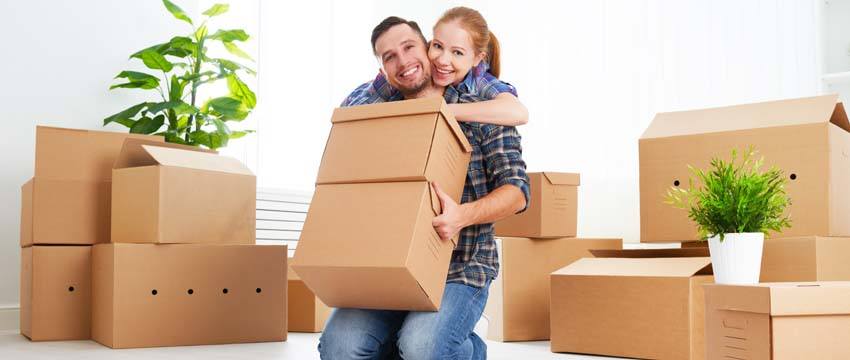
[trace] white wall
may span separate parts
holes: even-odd
[[[33,175],[35,124],[90,129],[102,129],[102,118],[145,99],[138,91],[107,91],[113,77],[131,64],[127,56],[140,49],[167,40],[176,33],[190,32],[188,25],[171,17],[159,1],[115,1],[105,0],[63,1],[31,0],[31,1],[0,1],[0,33],[4,34],[4,44],[0,64],[4,74],[0,91],[0,117],[4,127],[0,147],[3,175],[0,179],[0,310],[18,307],[20,257],[19,240],[20,186]],[[197,0],[176,1],[186,11],[195,12]],[[109,130],[126,131],[119,126]]]

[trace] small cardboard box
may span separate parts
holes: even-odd
[[[550,285],[549,277],[551,273],[583,257],[593,257],[588,249],[622,249],[622,239],[592,239],[580,238],[538,239],[504,237],[497,240],[500,263],[500,272],[491,285],[485,313],[489,324],[487,337],[491,340],[502,341],[519,341],[548,340],[550,335],[549,317]]]
[[[322,332],[325,324],[333,309],[325,305],[300,279],[291,269],[287,272],[288,280],[288,332],[300,332],[315,333]]]
[[[326,304],[331,307],[394,310],[435,311],[439,309],[448,271],[450,259],[456,240],[443,242],[432,226],[432,220],[439,212],[439,201],[427,181],[412,182],[333,184],[317,186],[304,224],[292,267],[306,285]]]
[[[86,245],[109,242],[111,169],[125,139],[143,139],[156,143],[162,143],[163,137],[108,132],[36,126],[35,170],[34,177],[22,186],[20,247],[38,244],[51,244]]]
[[[765,282],[833,281],[850,281],[850,238],[808,236],[806,237],[780,238],[770,238],[765,240],[764,245],[760,281]]]
[[[687,165],[704,169],[708,167],[713,156],[728,159],[733,148],[744,151],[751,145],[765,158],[765,168],[776,165],[788,176],[786,191],[792,202],[788,210],[793,219],[791,228],[784,230],[780,236],[786,237],[816,235],[823,236],[850,236],[850,222],[846,218],[850,205],[850,173],[850,124],[843,106],[835,95],[820,96],[709,109],[657,114],[639,141],[640,181],[641,241],[663,242],[697,240],[697,231],[694,223],[688,219],[687,212],[664,203],[664,196],[670,186],[688,186],[689,171]]]
[[[565,352],[654,359],[705,359],[704,328],[704,296],[701,285],[713,281],[709,257],[677,257],[695,255],[694,251],[707,255],[705,249],[671,249],[667,250],[609,250],[604,256],[625,256],[613,258],[583,258],[551,274],[551,352]]]
[[[318,173],[316,184],[373,182],[422,181],[435,181],[455,200],[460,200],[471,155],[471,147],[466,137],[441,97],[432,97],[419,99],[340,108],[334,111],[331,129]]]
[[[287,332],[286,306],[287,298],[287,246],[174,244],[99,244],[93,248],[92,281],[92,338],[103,345],[113,348],[126,348],[278,341],[286,340]]]
[[[91,259],[92,247],[87,245],[75,246],[44,246],[36,245],[21,249],[20,332],[32,341],[53,340],[83,340],[90,339],[91,317]]]
[[[511,216],[495,223],[495,234],[499,236],[540,238],[553,237],[575,237],[577,232],[577,189],[580,183],[580,174],[569,173],[543,172],[541,173],[528,173],[531,188],[531,197],[528,209],[522,213]]]
[[[711,284],[705,286],[706,307],[707,358],[711,360],[742,359],[762,360],[821,359],[850,359],[850,282],[790,282],[786,283],[762,283],[751,286],[736,286]]]
[[[141,141],[130,140],[125,143],[115,164],[113,174],[111,240],[115,243],[195,243],[218,244],[254,244],[256,231],[256,179],[249,169],[235,159],[176,144],[152,144]]]

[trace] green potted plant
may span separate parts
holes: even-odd
[[[668,189],[665,203],[688,211],[689,218],[696,223],[701,238],[708,241],[716,282],[724,284],[754,284],[759,282],[763,244],[767,231],[779,232],[790,225],[790,217],[784,212],[790,203],[784,188],[787,181],[782,171],[775,166],[763,172],[764,157],[756,158],[756,151],[751,147],[739,158],[736,150],[732,150],[730,162],[716,157],[712,159],[708,170],[696,169],[689,165],[692,176],[687,189],[675,187]],[[694,186],[695,178],[700,186]]]
[[[130,133],[164,135],[165,141],[215,149],[226,146],[229,140],[240,138],[253,131],[249,130],[232,130],[229,124],[243,121],[256,106],[256,94],[240,79],[240,74],[256,75],[256,71],[233,60],[208,56],[208,46],[221,46],[231,54],[253,62],[252,58],[235,44],[249,39],[249,35],[242,29],[220,30],[210,34],[206,21],[228,11],[229,4],[216,4],[204,12],[205,19],[199,26],[181,9],[169,0],[163,0],[164,6],[174,17],[191,25],[193,32],[186,36],[175,36],[166,42],[149,47],[132,54],[129,58],[140,60],[149,71],[123,71],[116,76],[121,82],[111,86],[110,90],[119,88],[147,90],[158,96],[156,101],[139,103],[104,119],[104,126],[110,123],[117,123],[128,127]],[[199,102],[198,92],[201,87],[221,80],[227,82],[228,94]]]

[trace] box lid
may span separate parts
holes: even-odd
[[[471,152],[472,148],[463,132],[460,128],[452,113],[448,111],[447,105],[442,97],[429,97],[425,98],[345,107],[335,108],[331,122],[336,123],[390,117],[436,113],[440,113],[447,123],[458,141],[465,152]]]
[[[594,257],[601,258],[658,258],[681,257],[710,257],[709,248],[673,248],[671,249],[595,249],[589,250]]]
[[[233,158],[219,155],[213,151],[177,144],[152,144],[144,141],[126,140],[113,167],[115,169],[145,166],[158,165],[187,168],[245,175],[254,175],[244,164]]]
[[[705,284],[706,290],[712,297],[712,302],[716,309],[769,314],[776,316],[822,315],[839,314],[850,314],[850,281],[837,281],[835,282],[798,282],[764,283],[748,286],[740,286],[713,284]]]
[[[694,275],[707,275],[711,273],[710,258],[706,257],[680,257],[678,258],[582,258],[571,264],[552,273],[552,275],[614,276],[641,277],[690,277]]]
[[[809,124],[830,122],[838,126],[846,131],[850,131],[850,124],[845,111],[836,94],[766,102],[686,111],[658,113],[640,138],[647,139],[729,131],[749,129]]]
[[[542,173],[549,183],[555,185],[571,185],[576,186],[580,185],[580,174],[576,173],[547,172],[542,172]]]

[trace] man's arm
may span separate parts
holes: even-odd
[[[480,199],[468,203],[458,204],[447,194],[440,189],[438,184],[431,183],[442,204],[442,214],[433,219],[432,224],[440,237],[445,240],[450,239],[464,227],[477,224],[491,223],[512,215],[524,209],[526,205],[525,197],[519,188],[509,183],[501,186]]]

